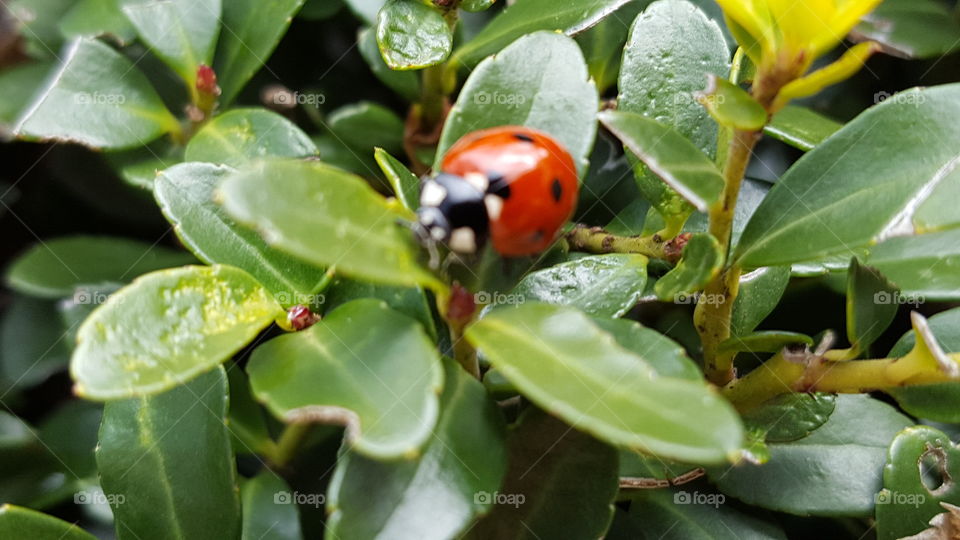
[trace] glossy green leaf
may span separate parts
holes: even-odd
[[[909,58],[938,58],[956,51],[960,46],[960,23],[946,4],[933,0],[885,0],[871,13],[864,18],[854,31],[853,37],[858,40],[872,40],[882,44],[886,53]]]
[[[678,301],[681,296],[692,294],[706,286],[722,268],[724,261],[724,254],[716,238],[708,233],[696,233],[689,239],[684,247],[681,260],[667,273],[658,279],[654,287],[655,294],[662,300],[671,301]]]
[[[68,38],[83,37],[96,37],[104,35],[110,36],[122,44],[126,44],[133,40],[136,34],[135,29],[121,9],[121,0],[78,0],[63,16],[59,25],[60,31]]]
[[[737,250],[738,263],[748,268],[816,260],[835,254],[855,255],[855,250],[888,238],[960,225],[960,216],[955,206],[944,202],[960,192],[960,154],[960,125],[950,119],[960,114],[960,83],[904,92],[866,111],[796,163],[773,187],[746,227]]]
[[[346,438],[356,451],[371,458],[389,459],[403,456],[412,457],[429,438],[438,416],[438,394],[443,384],[442,368],[435,348],[419,324],[377,300],[367,299],[348,303],[329,314],[320,322],[306,330],[276,338],[258,347],[253,353],[248,370],[254,394],[278,417],[289,423],[317,422],[344,425],[347,429]]]
[[[231,443],[235,454],[268,454],[275,449],[266,420],[266,414],[262,407],[254,399],[246,373],[237,365],[227,363],[225,369],[228,375],[229,397],[229,408],[227,420],[227,424],[231,439]]]
[[[629,520],[644,538],[681,538],[685,540],[786,540],[787,536],[779,526],[771,521],[742,512],[729,505],[722,494],[704,491],[686,485],[669,489],[642,490],[640,496],[634,497],[630,509]]]
[[[814,345],[814,340],[810,337],[800,333],[781,331],[759,331],[732,337],[720,343],[718,348],[720,352],[765,352],[770,353],[777,352],[789,345],[796,344]]]
[[[746,334],[753,331],[777,306],[789,283],[791,272],[789,267],[764,267],[745,274],[740,279],[738,295],[734,302],[731,318],[731,335],[736,336]]]
[[[53,68],[54,64],[44,61],[27,63],[3,69],[0,73],[0,93],[5,97],[0,102],[0,134],[5,134],[9,125],[15,123],[20,114],[30,103],[37,89],[41,87]]]
[[[843,125],[808,108],[795,105],[788,105],[775,115],[769,124],[764,127],[764,134],[806,152],[812,150],[834,133],[840,129]]]
[[[379,12],[377,22],[377,42],[383,59],[390,68],[396,70],[420,69],[441,63],[449,56],[453,42],[453,33],[444,16],[439,9],[416,0],[388,0]]]
[[[7,538],[29,538],[39,540],[95,540],[94,536],[88,533],[75,524],[70,523],[34,510],[4,503],[0,508],[0,536]]]
[[[831,394],[814,393],[810,394],[791,393],[778,396],[751,410],[744,415],[744,422],[749,429],[759,429],[767,442],[773,443],[794,441],[806,437],[827,422],[836,408],[836,397]]]
[[[169,391],[153,396],[108,402],[104,410],[96,458],[102,487],[111,502],[118,539],[187,538],[233,538],[239,533],[241,520],[234,461],[224,420],[227,412],[227,383],[223,368],[218,366],[211,371]]]
[[[101,42],[88,39],[79,39],[70,46],[58,71],[19,120],[14,130],[17,135],[30,140],[54,140],[74,142],[101,149],[120,149],[141,146],[166,133],[180,129],[177,119],[168,111],[148,80],[128,59]]]
[[[221,187],[222,200],[227,212],[241,222],[256,227],[270,244],[320,266],[336,266],[337,272],[349,276],[387,284],[404,285],[422,285],[434,288],[444,288],[442,284],[417,262],[419,254],[410,231],[398,224],[399,219],[410,219],[410,215],[390,205],[360,178],[319,162],[287,161],[272,160],[261,162],[228,178]],[[270,181],[282,177],[283,182]]]
[[[701,211],[705,211],[718,198],[723,187],[723,177],[714,163],[678,131],[657,121],[636,113],[613,111],[603,111],[598,115],[604,126],[620,139],[629,150],[634,154],[655,174]]]
[[[418,287],[402,287],[383,285],[336,276],[324,292],[322,300],[325,311],[329,312],[348,302],[363,298],[373,298],[381,300],[393,309],[421,323],[424,329],[432,339],[437,339],[437,332],[428,298],[424,290]]]
[[[404,125],[403,121],[396,113],[384,106],[373,102],[362,101],[357,103],[345,106],[334,111],[328,116],[327,126],[341,141],[363,153],[368,154],[372,153],[374,147],[381,147],[389,152],[397,154],[403,152],[403,141]]]
[[[491,7],[497,0],[462,0],[459,5],[460,8],[469,12],[478,12],[483,11]]]
[[[51,301],[17,295],[6,309],[0,322],[0,380],[3,393],[13,388],[30,387],[43,381],[53,373],[65,369],[69,361],[69,344],[66,329],[61,325],[56,323],[58,317],[56,304]]]
[[[124,12],[137,31],[141,40],[185,81],[190,89],[194,91],[199,65],[211,66],[217,38],[220,32],[221,0],[135,0],[126,2],[123,7]]]
[[[671,127],[712,160],[717,150],[717,126],[705,109],[693,99],[694,92],[702,90],[707,73],[723,76],[728,72],[729,50],[720,28],[693,4],[683,1],[660,1],[652,4],[633,22],[624,51],[618,86],[618,110],[642,115]],[[668,228],[680,230],[693,208],[655,173],[633,160],[637,184],[644,196],[667,221]]]
[[[897,299],[897,288],[886,279],[878,270],[861,264],[858,259],[852,258],[848,273],[846,307],[847,337],[855,351],[865,352],[874,341],[879,338],[892,322],[898,310]]]
[[[120,178],[130,185],[147,190],[152,190],[157,173],[183,161],[184,147],[172,143],[168,138],[155,140],[146,146],[125,150],[104,153],[104,158]]]
[[[619,318],[637,304],[644,291],[647,280],[647,257],[634,254],[609,254],[588,256],[527,274],[511,292],[518,302],[534,301],[574,307],[590,315]]]
[[[900,430],[912,424],[911,420],[888,405],[864,395],[841,395],[836,397],[836,407],[829,420],[806,437],[790,442],[769,445],[770,461],[760,466],[747,463],[710,471],[711,478],[723,493],[737,498],[747,504],[798,515],[849,516],[870,516],[874,507],[874,496],[881,486],[881,476],[888,446]]]
[[[586,170],[586,159],[595,139],[596,123],[594,116],[598,99],[597,91],[588,74],[581,52],[574,41],[561,35],[545,32],[539,32],[519,38],[495,56],[480,63],[465,83],[446,121],[437,151],[436,169],[448,148],[464,135],[474,130],[505,125],[521,125],[541,130],[551,135],[568,150],[581,172]],[[514,8],[535,3],[539,0],[521,0]],[[549,13],[557,10],[552,1]]]
[[[220,100],[223,106],[230,104],[243,87],[268,59],[287,30],[292,18],[303,4],[305,0],[227,0],[222,7],[222,29],[217,45],[214,66],[222,92]],[[323,3],[333,3],[329,0]]]
[[[97,468],[94,451],[97,445],[97,432],[101,423],[102,405],[82,400],[72,400],[66,402],[45,418],[36,433],[46,451],[53,456],[69,478],[78,484],[95,479],[97,475]]]
[[[560,31],[569,36],[575,35],[589,28],[628,2],[630,0],[518,0],[489,22],[478,35],[455,51],[450,61],[454,65],[474,66],[484,57],[496,53],[521,36],[541,30]]]
[[[689,358],[684,348],[671,339],[656,331],[645,327],[634,321],[627,319],[614,319],[595,317],[592,322],[605,332],[612,335],[617,344],[629,351],[643,357],[659,376],[697,381],[702,380],[702,373],[695,363]]]
[[[730,405],[710,391],[704,384],[680,379],[655,377],[653,370],[642,357],[623,348],[581,313],[571,308],[527,302],[517,307],[495,310],[467,330],[467,338],[484,353],[491,363],[530,400],[576,427],[605,441],[665,457],[696,462],[720,462],[735,453],[742,441],[742,428]]]
[[[318,155],[316,147],[306,134],[290,121],[275,113],[262,109],[235,109],[217,117],[203,127],[190,141],[186,148],[184,160],[221,164],[233,167],[241,167],[259,158],[275,156],[279,157],[302,158]]]
[[[243,515],[241,540],[301,540],[303,537],[300,525],[300,519],[297,505],[293,499],[290,488],[284,480],[268,469],[264,469],[255,477],[242,484],[241,493]]]
[[[155,182],[154,193],[160,207],[184,245],[200,259],[209,264],[228,264],[246,271],[259,281],[274,297],[279,304],[285,307],[300,304],[311,305],[317,303],[313,295],[325,280],[325,271],[270,247],[257,233],[238,224],[214,201],[215,190],[232,169],[205,163],[184,163],[160,173]]]
[[[194,260],[191,256],[164,247],[121,238],[96,236],[70,236],[47,241],[35,246],[17,259],[7,272],[6,281],[11,288],[28,295],[51,299],[56,299],[72,296],[78,286],[115,282],[124,283],[146,272],[188,264]]]
[[[376,33],[373,29],[367,28],[359,32],[357,42],[358,50],[374,75],[384,84],[401,96],[409,101],[416,101],[420,95],[420,81],[419,74],[407,71],[397,71],[390,69],[381,55],[376,38]]]
[[[762,105],[743,89],[724,78],[713,74],[708,74],[708,81],[706,89],[695,94],[696,99],[720,125],[748,131],[760,131],[767,122],[767,114]]]
[[[893,540],[909,536],[925,530],[930,519],[944,510],[939,503],[944,502],[956,505],[960,500],[960,487],[952,480],[960,475],[960,451],[943,432],[926,426],[912,426],[899,433],[891,445],[883,475],[883,488],[876,497],[877,538],[881,540]],[[921,464],[928,461],[933,465],[933,478],[926,478]]]
[[[448,360],[445,364],[445,386],[440,401],[442,413],[430,439],[415,460],[386,462],[374,460],[352,453],[340,458],[329,489],[329,508],[333,509],[326,534],[330,538],[443,539],[457,537],[478,515],[488,513],[494,506],[492,498],[499,489],[507,468],[505,438],[506,427],[499,408],[487,396],[482,386],[455,363]],[[378,485],[376,494],[371,494],[369,485]]]
[[[960,423],[960,383],[948,382],[911,387],[906,387],[888,390],[889,394],[896,399],[899,405],[907,412],[918,417],[947,423]],[[944,352],[949,353],[960,352],[960,309],[955,308],[930,317],[926,323]],[[916,343],[916,333],[912,330],[902,336],[889,353],[888,357],[901,357],[913,349]]]
[[[84,322],[79,331],[78,342],[71,363],[71,373],[76,383],[74,392],[87,398],[105,400],[158,393],[190,380],[227,359],[247,344],[282,312],[281,307],[258,282],[245,272],[230,266],[188,267],[151,273],[141,277],[112,296]]]
[[[375,158],[393,188],[395,196],[406,209],[416,211],[419,206],[420,179],[398,160],[381,148],[375,148]]]
[[[509,466],[503,486],[496,493],[482,492],[477,496],[496,503],[491,513],[472,527],[466,537],[470,539],[508,538],[528,537],[533,538],[600,538],[608,526],[613,512],[613,504],[617,491],[617,454],[615,449],[586,435],[532,407],[521,418],[509,437]]]
[[[866,259],[866,263],[878,269],[896,285],[907,300],[916,300],[920,302],[928,300],[960,301],[960,228],[918,236],[892,238],[881,243],[872,249]],[[954,205],[956,200],[946,196],[940,203]]]
[[[617,82],[622,58],[622,52],[627,39],[631,23],[644,8],[649,4],[649,0],[640,0],[629,2],[608,16],[591,28],[579,34],[576,39],[585,57],[591,78],[595,81],[601,94]]]

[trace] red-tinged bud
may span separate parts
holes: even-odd
[[[447,320],[455,324],[466,325],[472,318],[476,309],[474,295],[458,283],[454,283],[451,289],[451,293],[448,304],[447,315]]]
[[[670,240],[664,247],[664,253],[668,261],[675,262],[679,260],[686,245],[692,236],[692,233],[683,233]]]
[[[308,328],[320,320],[320,315],[313,313],[306,305],[297,305],[288,309],[287,317],[291,327],[293,330],[298,331]]]
[[[210,96],[218,96],[221,94],[221,90],[218,85],[216,73],[211,67],[201,64],[197,70],[196,89],[202,94]]]

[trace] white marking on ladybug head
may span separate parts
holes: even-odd
[[[475,232],[470,227],[461,227],[452,231],[449,242],[449,247],[454,251],[460,253],[475,253],[477,248]]]
[[[489,186],[490,180],[486,175],[478,172],[467,173],[463,178],[468,183],[482,193],[486,192]]]
[[[430,227],[430,234],[433,239],[437,241],[441,241],[446,237],[446,232],[442,226],[434,226]]]
[[[494,221],[498,220],[502,212],[504,202],[503,198],[494,194],[489,194],[484,197],[484,201],[489,220]]]
[[[447,190],[437,182],[432,180],[427,180],[424,184],[421,192],[420,201],[421,206],[430,207],[436,207],[440,205],[447,196]]]

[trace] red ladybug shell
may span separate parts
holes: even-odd
[[[464,177],[471,174],[483,174],[490,182],[490,192],[499,194],[504,201],[499,216],[489,215],[490,238],[496,251],[505,256],[525,256],[542,252],[553,242],[559,230],[572,216],[578,196],[578,181],[576,167],[570,154],[552,137],[535,129],[517,126],[503,126],[474,132],[463,137],[448,151],[442,162],[442,172]]]

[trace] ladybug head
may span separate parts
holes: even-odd
[[[421,188],[420,207],[418,211],[418,220],[423,241],[444,243],[451,251],[462,254],[472,254],[477,252],[486,241],[489,233],[489,219],[484,200],[485,193],[481,188],[463,177],[445,173],[441,173],[434,177],[425,179]]]

